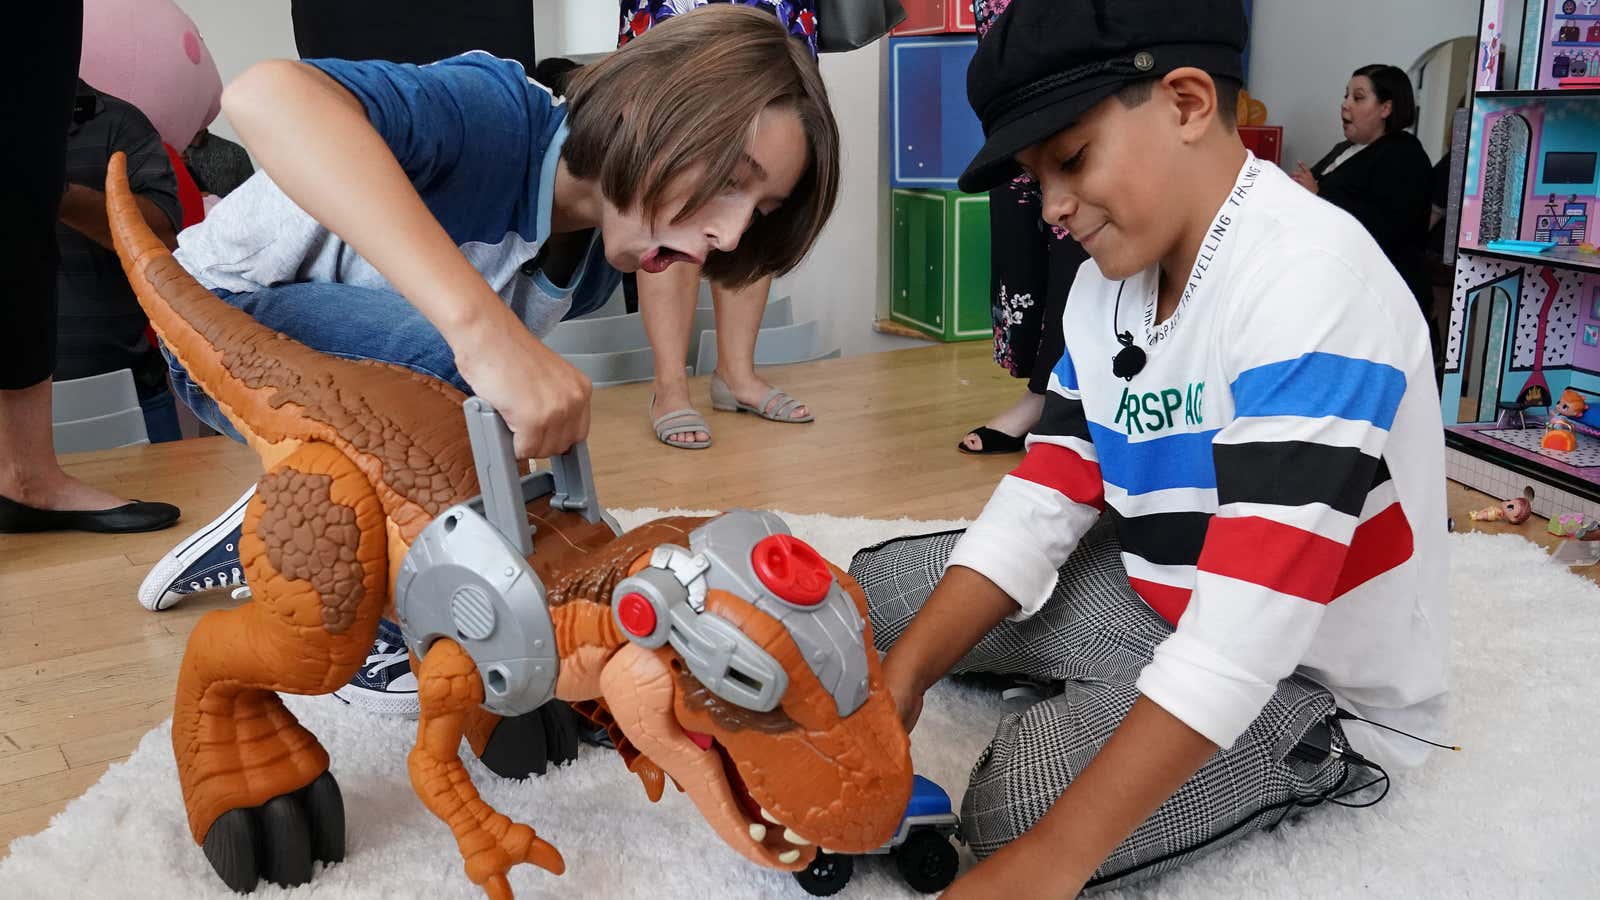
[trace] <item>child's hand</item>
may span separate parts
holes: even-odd
[[[507,310],[504,319],[497,315],[468,331],[459,342],[453,342],[459,371],[477,395],[492,404],[511,428],[518,459],[548,458],[563,453],[588,435],[592,384],[584,374],[536,338]]]
[[[924,692],[914,673],[904,671],[902,666],[897,665],[898,657],[891,651],[884,661],[883,674],[886,687],[890,693],[906,733],[910,734],[918,721],[922,709]]]

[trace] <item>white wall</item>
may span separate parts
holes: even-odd
[[[225,85],[253,63],[270,58],[297,58],[294,42],[289,0],[252,0],[246,3],[235,0],[176,0],[177,5],[193,20],[211,52]],[[236,133],[222,115],[209,129],[231,140],[237,140]]]
[[[610,0],[535,0],[534,5],[535,45],[538,58],[554,56],[578,56],[615,50],[619,23],[619,4]]]
[[[1422,52],[1443,39],[1476,34],[1479,0],[1255,0],[1251,45],[1250,91],[1269,106],[1269,124],[1284,126],[1284,165],[1291,168],[1298,159],[1312,165],[1342,138],[1338,106],[1351,71],[1370,63],[1388,63],[1407,69]]]
[[[841,182],[835,211],[809,255],[797,269],[774,284],[774,296],[791,295],[806,316],[823,322],[831,346],[840,346],[846,355],[917,345],[921,342],[877,334],[871,327],[889,293],[888,174],[885,138],[887,75],[883,43],[847,53],[823,55],[821,67],[841,136]]]

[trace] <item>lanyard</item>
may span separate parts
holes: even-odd
[[[1201,246],[1178,306],[1173,315],[1159,325],[1155,324],[1159,283],[1159,272],[1146,299],[1143,319],[1145,328],[1145,345],[1152,349],[1170,335],[1195,296],[1208,284],[1206,277],[1215,264],[1244,206],[1264,171],[1262,163],[1247,149],[1247,158],[1233,187],[1214,219]]]

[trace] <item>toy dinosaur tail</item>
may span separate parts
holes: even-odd
[[[158,335],[194,380],[209,395],[242,433],[250,436],[254,430],[237,414],[248,402],[252,391],[224,360],[228,352],[250,354],[256,345],[278,336],[245,313],[225,304],[200,285],[176,260],[145,222],[127,180],[125,155],[118,152],[109,161],[105,191],[110,230],[123,268],[140,304]]]
[[[303,440],[314,439],[340,446],[377,485],[386,509],[413,530],[426,523],[426,516],[477,492],[475,471],[461,410],[464,394],[439,380],[387,363],[349,360],[326,355],[266,327],[212,295],[185,270],[146,225],[127,183],[125,157],[115,153],[108,167],[106,193],[110,228],[119,257],[139,302],[170,351],[268,465]]]

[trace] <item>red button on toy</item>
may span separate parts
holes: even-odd
[[[781,598],[795,604],[809,606],[818,604],[826,597],[832,581],[831,573],[822,557],[806,543],[790,535],[771,535],[759,542],[753,551],[752,564],[763,584]]]
[[[624,629],[634,636],[643,637],[653,634],[657,624],[657,617],[655,609],[645,597],[637,593],[629,593],[621,598],[618,605],[617,616]]]

